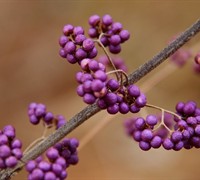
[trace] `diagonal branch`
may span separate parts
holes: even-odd
[[[76,128],[92,116],[99,112],[101,108],[98,108],[96,104],[93,104],[88,106],[78,113],[73,117],[71,119],[68,123],[50,135],[42,142],[38,144],[32,149],[25,154],[21,163],[20,161],[15,169],[9,169],[2,172],[0,172],[0,179],[3,180],[10,179],[12,175],[13,175],[18,171],[20,171],[26,162],[37,157],[47,150],[49,148],[59,141]],[[135,71],[128,76],[128,80],[129,84],[135,83],[163,62],[178,49],[182,46],[198,33],[200,30],[200,20],[196,22],[184,32],[176,39],[172,42],[166,47],[162,50],[150,60],[146,62],[146,63],[142,65]]]

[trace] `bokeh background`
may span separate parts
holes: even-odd
[[[56,1],[50,0],[32,0],[28,1],[22,0],[0,0],[0,127],[9,124],[13,124],[16,128],[18,137],[23,140],[24,148],[32,141],[41,135],[42,131],[42,125],[33,126],[28,122],[27,111],[27,107],[30,102],[40,102],[47,105],[48,110],[56,114],[62,114],[68,119],[81,110],[85,105],[75,92],[76,84],[74,76],[76,72],[79,68],[75,65],[71,65],[58,56],[59,47],[58,39],[62,32],[63,25],[70,23],[70,24],[83,26],[87,31],[89,27],[87,23],[89,16],[95,14],[110,14],[115,21],[119,21],[123,23],[124,28],[129,30],[131,34],[131,39],[123,45],[120,56],[124,58],[126,62],[130,72],[149,59],[162,49],[171,38],[184,30],[199,18],[199,1],[185,1],[181,0],[169,1],[130,1],[126,0],[122,1],[102,1],[60,0]],[[188,150],[181,150],[180,152],[166,151],[161,148],[157,150],[151,150],[147,152],[141,151],[136,143],[125,135],[123,127],[123,119],[133,115],[130,114],[126,116],[114,116],[112,121],[92,138],[79,152],[80,162],[77,166],[68,168],[69,180],[155,180],[159,179],[184,180],[196,180],[200,179],[199,175],[200,157],[200,150],[196,149]],[[195,100],[200,103],[200,76],[193,73],[191,62],[189,64],[173,73],[147,93],[148,101],[152,104],[158,105],[168,109],[173,110],[176,102],[191,99]],[[106,116],[106,112],[100,112],[92,118],[72,132],[69,136],[81,139],[96,126]],[[198,43],[200,39],[200,34],[186,46],[194,47],[193,52],[200,50]],[[12,179],[18,180],[22,180],[26,179],[27,174],[23,171]],[[143,79],[140,84],[165,66],[167,62]]]

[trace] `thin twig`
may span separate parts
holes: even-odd
[[[60,128],[56,131],[50,135],[42,142],[38,144],[25,155],[22,160],[23,162],[27,162],[29,160],[34,159],[40,155],[52,146],[63,138],[73,130],[84,122],[92,116],[99,112],[101,108],[98,108],[96,104],[95,104],[88,106],[81,111],[73,117],[71,119],[68,123]],[[196,22],[176,39],[172,42],[155,56],[150,60],[141,66],[134,72],[128,76],[129,82],[129,84],[135,83],[143,77],[150,72],[165,60],[188,41],[197,34],[200,30],[200,20]],[[15,169],[9,169],[5,171],[0,173],[0,179],[3,180],[10,179],[11,175],[15,173],[14,172],[22,170],[20,169],[25,165],[22,163],[20,161]]]

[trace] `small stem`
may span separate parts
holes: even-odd
[[[45,138],[47,131],[48,127],[45,123],[44,125],[44,128],[42,136],[36,139],[24,150],[24,154],[25,154],[33,147],[40,142],[42,142]]]
[[[128,83],[128,75],[125,73],[127,72],[125,72],[121,69],[115,69],[117,70],[113,70],[106,73],[108,75],[113,73],[120,72],[122,76],[122,74],[123,74],[125,78],[125,82],[124,85],[127,85]],[[120,78],[121,80],[121,84],[123,84],[122,81],[122,77]]]
[[[181,116],[180,116],[173,112],[168,110],[166,110],[160,107],[154,105],[148,104],[144,105],[147,107],[148,107],[160,110],[166,112],[175,116],[180,119],[181,119]]]
[[[101,33],[98,40],[97,41],[100,46],[103,50],[107,57],[114,70],[118,70],[117,69],[113,62],[106,49],[102,43],[100,39],[101,39],[101,38],[104,34],[105,33]],[[116,74],[115,72],[118,82],[120,78],[119,79],[119,75],[116,71]]]

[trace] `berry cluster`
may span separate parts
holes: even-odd
[[[41,156],[34,160],[29,161],[26,165],[26,170],[27,170],[29,174],[28,176],[28,180],[33,180],[44,179],[53,180],[58,179],[63,180],[67,178],[67,174],[66,170],[70,165],[74,165],[78,163],[77,148],[79,144],[78,140],[74,138],[70,139],[66,139],[47,150],[46,153],[47,160],[46,160]]]
[[[16,136],[15,129],[13,126],[9,125],[8,125],[4,127],[2,131],[0,131],[0,169],[11,168],[13,168],[22,157],[23,156],[22,154],[21,147],[22,149],[22,144],[20,140],[15,138]]]
[[[89,33],[88,33],[91,38],[100,38],[101,43],[106,47],[108,46],[110,52],[116,54],[120,52],[121,50],[121,43],[125,42],[126,41],[130,38],[130,33],[126,30],[124,30],[122,24],[119,22],[113,22],[113,20],[111,16],[107,14],[101,18],[100,16],[96,15],[91,16],[89,19],[89,24],[90,26]]]
[[[83,101],[88,104],[93,104],[96,100],[98,98],[103,96],[107,93],[106,84],[107,77],[106,70],[105,66],[101,63],[99,63],[95,60],[87,59],[83,59],[85,60],[82,60],[80,65],[83,71],[78,72],[76,75],[76,79],[79,84],[79,85],[77,88],[77,94],[82,97],[83,97]]]
[[[94,41],[92,39],[88,38],[84,35],[84,30],[81,26],[77,26],[75,27],[69,24],[67,25],[65,25],[63,29],[63,35],[60,37],[59,42],[59,43],[61,47],[60,52],[60,56],[67,59],[70,63],[74,64],[81,61],[82,59],[87,58],[92,58],[96,57],[97,53],[97,49],[96,49]]]
[[[191,101],[185,102],[187,103],[179,102],[176,106],[177,116],[170,116],[167,114],[162,114],[161,119],[157,116],[153,115],[148,115],[145,119],[141,117],[129,119],[125,124],[127,134],[133,137],[135,141],[139,142],[139,145],[142,150],[148,150],[152,147],[153,148],[158,148],[162,145],[165,149],[169,150],[172,149],[177,151],[183,149],[181,148],[190,149],[193,147],[200,148],[200,108],[197,108],[196,102]]]
[[[47,112],[46,107],[44,104],[38,103],[31,103],[28,108],[28,113],[29,119],[32,124],[36,125],[42,120],[44,124],[50,127],[54,124],[55,124],[57,130],[59,128],[66,123],[66,121],[64,117],[60,115],[56,116],[52,115],[54,114],[50,112]]]
[[[70,63],[74,63],[78,62],[82,70],[76,74],[76,79],[79,84],[77,88],[77,94],[82,97],[84,102],[88,104],[92,104],[96,102],[98,106],[102,109],[106,109],[111,114],[115,114],[118,112],[125,114],[129,112],[135,113],[140,111],[140,109],[146,105],[146,99],[145,95],[141,93],[138,87],[134,85],[130,85],[128,88],[123,85],[123,75],[127,78],[125,72],[127,69],[122,59],[118,58],[111,59],[108,54],[104,47],[108,46],[111,53],[119,53],[121,50],[121,45],[119,45],[129,39],[130,35],[128,31],[123,29],[121,23],[117,22],[113,22],[111,15],[104,15],[101,20],[99,15],[94,15],[89,18],[89,23],[90,27],[89,32],[90,39],[84,36],[84,31],[82,27],[74,27],[71,25],[65,25],[63,31],[64,35],[60,38],[59,42],[61,47],[62,47],[60,53],[62,57],[67,58]],[[97,42],[104,51],[107,56],[102,57],[97,61],[93,59],[97,54],[96,53],[94,57],[89,54],[94,51],[97,52],[96,50],[94,41],[90,38],[98,38]],[[112,73],[115,73],[118,79],[108,78],[108,73],[111,73],[111,72],[106,72],[106,66],[111,66],[114,70]],[[83,54],[79,57],[78,54]],[[76,47],[80,46],[78,50]],[[77,53],[80,51],[82,53]]]
[[[142,93],[141,93],[139,88],[135,85],[129,85],[128,87],[122,86],[120,86],[118,82],[116,80],[112,79],[111,79],[107,82],[107,86],[109,90],[107,94],[105,96],[98,99],[97,104],[101,109],[107,109],[107,112],[111,114],[115,114],[119,112],[123,114],[125,114],[129,112],[135,113],[139,112],[141,108],[145,106],[147,101],[146,98],[146,96]]]

